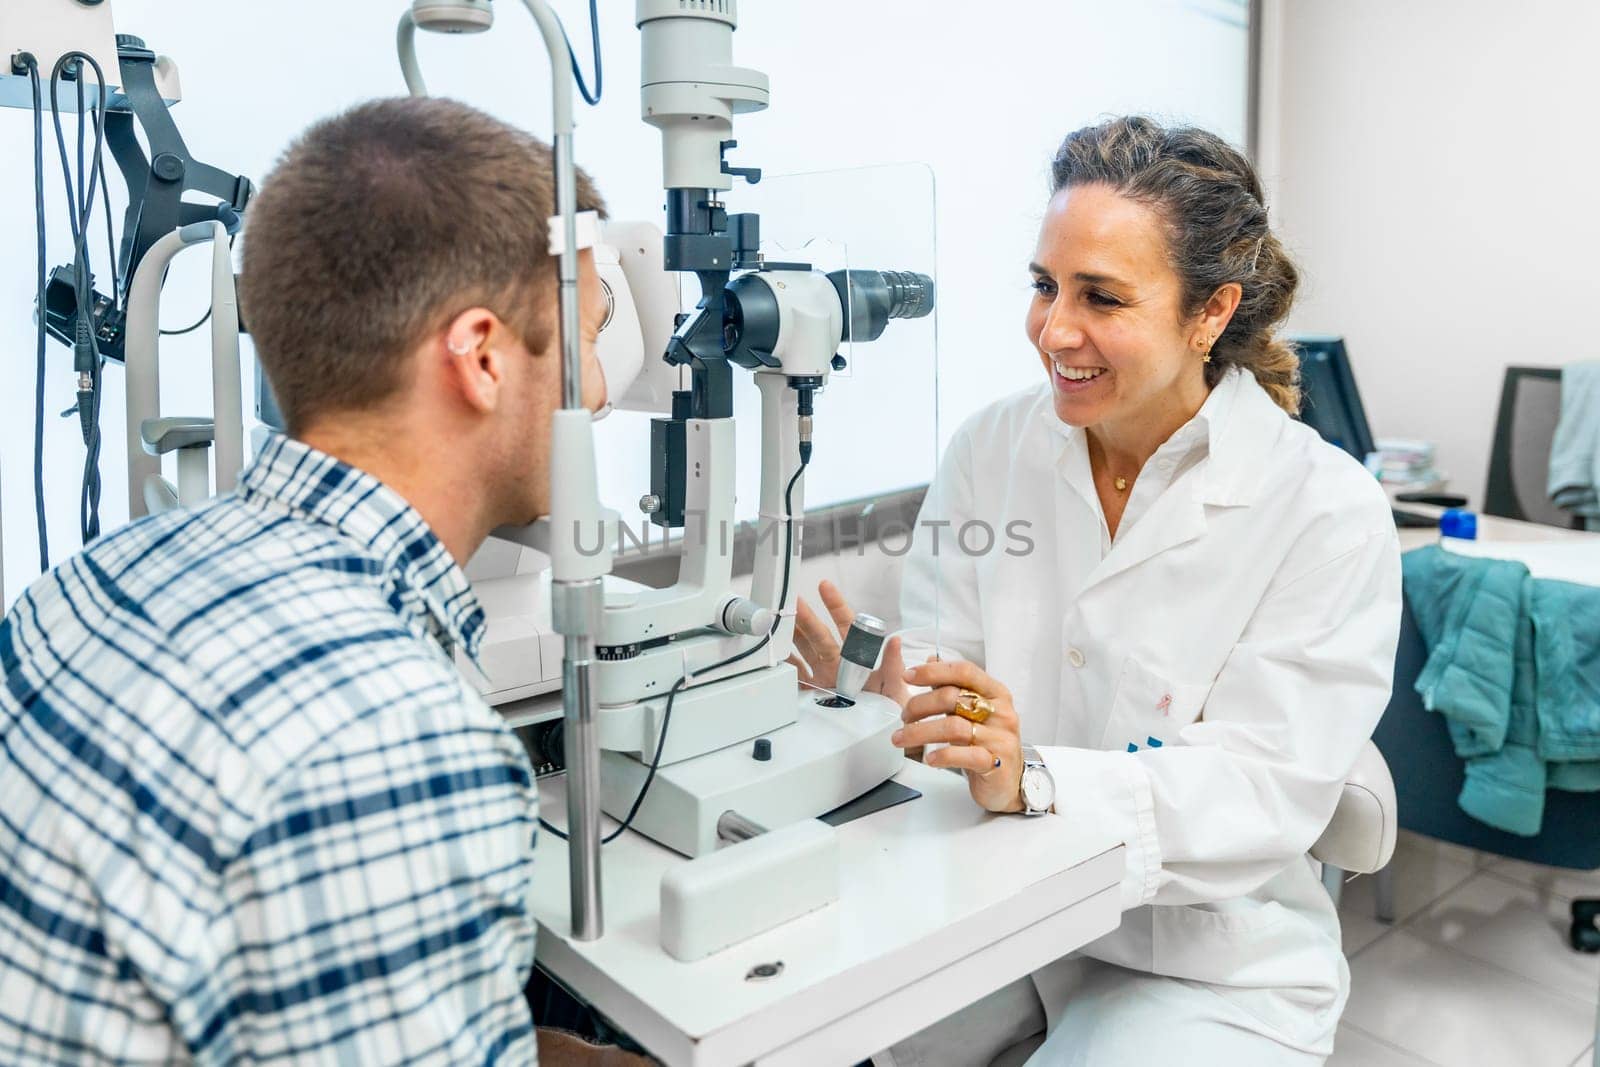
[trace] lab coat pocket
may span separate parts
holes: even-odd
[[[1100,747],[1106,749],[1132,752],[1181,742],[1180,733],[1183,728],[1200,719],[1211,687],[1209,682],[1175,682],[1152,670],[1133,656],[1125,658],[1112,703],[1112,712]]]

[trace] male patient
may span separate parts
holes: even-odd
[[[521,745],[453,668],[454,649],[476,655],[485,619],[461,567],[496,525],[527,523],[548,510],[550,418],[560,399],[556,261],[549,253],[546,219],[554,213],[551,151],[542,143],[460,103],[403,99],[370,103],[313,127],[282,158],[251,210],[244,241],[242,311],[288,423],[243,472],[238,491],[199,507],[138,522],[109,535],[34,584],[0,626],[0,1061],[29,1064],[128,1061],[412,1063],[534,1062],[537,1042],[523,991],[533,963],[535,924],[526,907],[536,825],[536,787]],[[592,349],[605,309],[590,253],[581,254],[585,403],[601,404],[605,387]],[[591,183],[579,176],[579,209],[601,207]]]

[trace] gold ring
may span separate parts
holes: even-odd
[[[984,723],[994,711],[993,704],[986,698],[972,690],[962,690],[958,696],[955,704],[954,713],[976,724]]]

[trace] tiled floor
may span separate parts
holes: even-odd
[[[1570,900],[1576,896],[1600,896],[1600,874],[1562,871],[1501,859],[1403,833],[1395,853],[1397,922],[1390,927],[1375,920],[1372,879],[1359,877],[1345,886],[1341,902],[1345,946],[1352,971],[1352,992],[1331,1067],[1590,1067],[1600,992],[1600,957],[1577,954],[1566,944]]]

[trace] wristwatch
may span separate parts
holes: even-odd
[[[1056,791],[1053,776],[1037,751],[1032,746],[1022,746],[1023,768],[1019,789],[1024,814],[1031,816],[1048,813],[1053,807]]]

